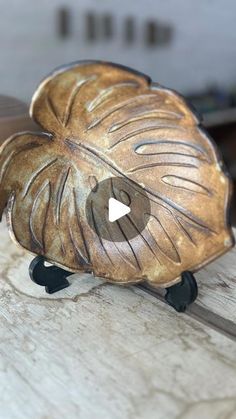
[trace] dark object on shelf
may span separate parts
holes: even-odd
[[[60,38],[65,39],[69,37],[71,33],[71,16],[70,11],[68,7],[60,7],[57,11],[57,28],[58,34]]]
[[[132,17],[127,17],[124,23],[124,29],[123,31],[124,35],[124,39],[127,44],[130,44],[134,42],[136,38],[136,22],[134,18]]]

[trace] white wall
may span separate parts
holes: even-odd
[[[202,89],[207,85],[215,83],[226,87],[236,83],[236,0],[230,0],[89,0],[61,0],[0,0],[0,93],[9,94],[29,100],[38,82],[43,77],[55,67],[61,64],[80,59],[104,59],[122,63],[133,67],[150,75],[156,81],[179,90],[184,93],[191,90]],[[89,10],[97,10],[101,12],[112,12],[116,17],[116,27],[117,37],[109,42],[86,43],[84,39],[84,14]],[[145,18],[155,18],[164,23],[171,23],[174,27],[174,38],[169,46],[151,49],[146,48],[142,36],[142,26]],[[58,7],[64,5],[69,6],[73,14],[72,25],[72,36],[64,41],[58,38],[56,30],[55,11]],[[122,21],[127,15],[136,16],[139,28],[139,39],[129,46],[124,44],[122,37]]]

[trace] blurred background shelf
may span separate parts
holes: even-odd
[[[203,115],[204,126],[209,129],[215,129],[216,127],[225,126],[233,124],[236,124],[236,107],[232,107],[234,108],[228,108],[224,110],[218,110],[211,112],[209,112]]]

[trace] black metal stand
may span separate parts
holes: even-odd
[[[31,261],[29,268],[29,273],[31,280],[41,286],[45,286],[45,289],[47,293],[51,294],[63,289],[69,286],[70,284],[66,278],[74,273],[70,272],[63,269],[53,265],[53,266],[46,267],[43,262],[47,261],[41,256],[37,256]]]
[[[53,265],[48,267],[44,266],[45,259],[41,256],[37,256],[31,261],[29,268],[29,273],[31,280],[41,286],[45,286],[46,293],[52,294],[69,286],[70,284],[66,278],[73,274],[73,273]],[[165,301],[170,305],[178,312],[184,312],[189,305],[194,302],[198,294],[198,289],[196,281],[193,274],[188,271],[182,273],[182,280],[181,282],[166,289]]]
[[[188,271],[182,272],[182,280],[181,282],[166,289],[167,291],[165,297],[165,299],[169,305],[170,305],[178,312],[184,312],[189,305],[194,302],[197,297],[198,293],[198,289],[196,281],[193,274]]]

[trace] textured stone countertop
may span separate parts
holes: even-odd
[[[70,276],[71,286],[53,295],[46,294],[43,288],[31,282],[28,275],[28,265],[33,257],[10,241],[5,222],[0,227],[0,292],[1,296],[0,311],[0,418],[5,419],[58,419],[63,418],[100,419],[170,419],[174,418],[185,419],[236,419],[236,250],[232,251],[203,270],[196,275],[199,285],[199,298],[186,314],[178,314],[163,302],[160,295],[137,287],[121,287],[108,284],[87,274]]]

